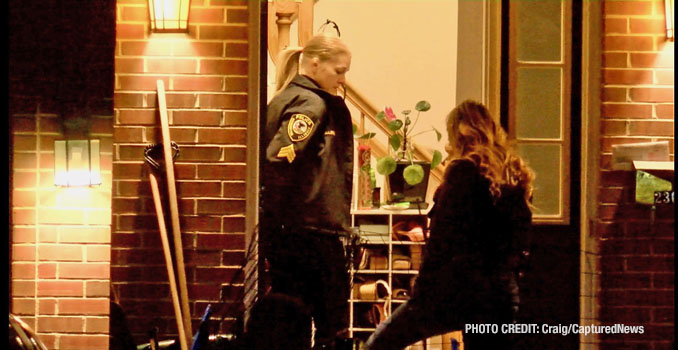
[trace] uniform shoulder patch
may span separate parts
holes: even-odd
[[[293,114],[288,123],[288,136],[292,142],[298,142],[308,138],[312,131],[314,123],[309,117],[303,114]]]

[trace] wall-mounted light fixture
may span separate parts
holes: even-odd
[[[186,32],[188,29],[188,19],[190,4],[190,0],[148,0],[149,6],[149,13],[151,25],[151,30],[154,32]]]
[[[675,19],[674,10],[675,12],[674,4],[674,0],[664,0],[665,4],[665,13],[666,25],[667,39],[674,42],[674,29]]]
[[[54,144],[55,154],[54,167],[54,172],[55,185],[60,186],[84,186],[97,185],[101,184],[100,159],[100,144],[99,140],[57,140]]]

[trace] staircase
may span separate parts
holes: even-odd
[[[273,62],[277,64],[278,53],[290,44],[290,27],[296,20],[298,24],[298,42],[301,47],[313,36],[313,10],[314,0],[268,0],[268,49]],[[379,120],[375,117],[379,111],[369,99],[354,86],[348,80],[345,85],[346,100],[360,112],[360,116],[352,115],[353,122],[357,127],[357,134],[361,135],[366,132],[365,127],[365,121],[369,120],[372,125],[376,125],[377,130],[368,130],[384,136],[387,141],[392,132],[388,127],[388,123],[384,120]],[[388,154],[388,146],[374,138],[369,141],[373,157],[379,158]],[[440,166],[431,170],[429,181],[429,187],[435,188],[442,182],[444,167]],[[414,155],[416,159],[431,162],[432,154],[417,145],[413,144]]]

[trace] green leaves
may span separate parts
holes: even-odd
[[[371,133],[367,133],[357,138],[360,139],[370,139],[376,136],[376,133],[372,132]]]
[[[402,136],[397,134],[392,134],[389,139],[389,143],[394,151],[398,151],[398,150],[400,147],[402,140]]]
[[[383,175],[388,175],[392,173],[396,170],[396,164],[395,160],[391,157],[390,156],[387,156],[377,159],[377,163],[376,167],[378,172]]]
[[[384,111],[379,111],[376,116],[377,119],[380,120],[384,119],[385,117],[386,116]]]
[[[399,120],[400,119],[396,119],[390,122],[389,121],[388,127],[390,130],[395,131],[399,130],[403,125],[403,121]]]
[[[430,103],[427,101],[424,100],[420,101],[415,105],[415,109],[418,111],[423,112],[428,111],[431,107]]]
[[[437,150],[435,150],[433,156],[431,164],[431,169],[433,169],[437,166],[442,162],[442,153]]]
[[[418,164],[411,164],[405,168],[403,172],[403,176],[406,182],[410,185],[415,185],[423,181],[424,175],[424,171],[422,166]]]
[[[440,141],[442,136],[442,134],[434,127],[431,128],[435,131],[437,137],[437,141]]]

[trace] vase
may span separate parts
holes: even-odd
[[[409,185],[405,180],[403,176],[404,169],[412,163],[405,161],[396,161],[396,170],[387,177],[388,181],[390,197],[391,202],[425,203],[429,177],[430,173],[430,163],[421,161],[414,161],[414,164],[419,164],[424,169],[424,177],[422,181],[415,185]],[[416,208],[420,206],[413,206]]]

